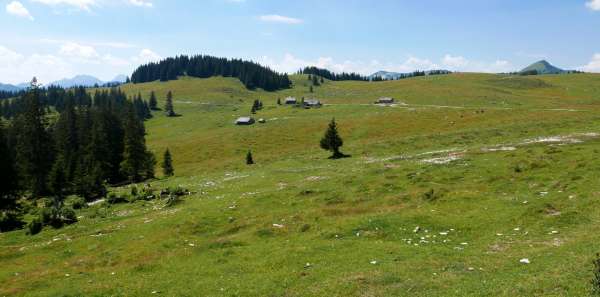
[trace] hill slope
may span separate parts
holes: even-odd
[[[247,90],[239,80],[219,77],[200,79],[183,77],[175,81],[125,85],[121,88],[130,94],[156,92],[162,106],[167,91],[173,91],[175,109],[182,117],[168,118],[158,111],[146,124],[148,146],[159,156],[168,147],[173,154],[176,177],[149,182],[154,189],[183,186],[193,193],[171,208],[159,200],[112,205],[100,203],[78,212],[80,223],[57,230],[47,229],[32,238],[19,231],[0,235],[0,295],[21,296],[89,295],[146,296],[153,293],[168,296],[468,296],[585,296],[588,292],[592,261],[599,239],[600,206],[596,151],[600,149],[599,91],[588,86],[600,83],[600,75],[583,74],[534,77],[514,77],[480,74],[457,74],[386,82],[326,82],[309,93],[307,76],[292,76],[293,88],[274,93]],[[345,143],[341,150],[353,157],[334,161],[317,145],[328,123],[335,116]],[[311,110],[276,105],[276,100],[289,95],[321,98],[326,106]],[[231,124],[236,117],[249,114],[253,100],[260,98],[266,107],[254,117],[267,119],[266,123],[240,127]],[[380,95],[394,96],[400,104],[384,107],[371,104]],[[257,165],[246,166],[243,157],[251,149]],[[129,186],[112,190],[122,194],[131,192]],[[518,262],[525,257],[531,261],[529,265]]]

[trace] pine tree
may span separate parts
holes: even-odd
[[[321,75],[320,79],[320,83],[323,84],[324,83],[324,79]]]
[[[61,158],[61,163],[64,167],[62,172],[65,176],[65,183],[70,183],[73,179],[79,156],[79,133],[77,125],[78,118],[73,101],[73,97],[68,95],[66,98],[65,105],[54,128],[54,135],[57,158]],[[88,133],[84,129],[82,133]]]
[[[277,100],[277,105],[281,105],[281,100],[279,97]]]
[[[156,96],[154,91],[151,91],[149,100],[148,104],[150,109],[153,110],[158,110],[158,104]]]
[[[164,153],[162,166],[163,170],[163,174],[168,177],[174,175],[174,170],[172,162],[172,157],[170,152],[168,147]]]
[[[48,187],[52,194],[53,208],[52,215],[53,213],[53,221],[59,221],[59,214],[64,202],[65,194],[65,190],[66,178],[64,169],[65,167],[65,163],[62,157],[59,157],[55,162],[51,170],[48,178],[49,182]]]
[[[171,91],[170,90],[167,94],[165,106],[165,112],[168,117],[172,117],[176,116],[176,113],[174,112],[173,101],[172,103],[173,96]]]
[[[312,93],[314,92],[312,84],[309,88],[309,92]]]
[[[247,165],[251,165],[254,164],[253,156],[252,155],[251,151],[249,150],[246,155],[246,163]]]
[[[312,85],[314,86],[318,86],[320,85],[318,79],[316,75],[313,75],[312,78]]]
[[[334,118],[332,119],[324,136],[320,142],[320,147],[325,150],[333,152],[333,155],[329,158],[336,159],[341,158],[345,156],[344,154],[340,152],[339,148],[343,146],[343,141],[339,135],[337,129],[337,125]]]
[[[14,130],[16,137],[16,162],[25,187],[29,190],[34,197],[45,194],[47,189],[46,184],[46,178],[52,162],[52,148],[50,136],[46,129],[46,125],[44,109],[40,101],[40,91],[35,77],[31,83],[31,88],[25,96],[23,102],[23,111],[17,118],[13,124]]]

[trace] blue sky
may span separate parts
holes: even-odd
[[[200,1],[150,0],[0,0],[0,29],[0,82],[15,83],[26,81],[36,74],[43,83],[80,74],[91,74],[107,81],[118,74],[129,74],[139,64],[178,54],[204,54],[251,59],[281,71],[292,72],[305,65],[315,65],[337,71],[352,71],[369,74],[378,70],[405,71],[441,68],[457,71],[503,72],[517,70],[540,59],[545,59],[562,68],[600,72],[600,0],[386,0],[372,1],[350,0],[315,0],[293,1],[267,0],[204,0]]]

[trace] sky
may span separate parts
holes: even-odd
[[[253,60],[281,72],[294,72],[302,67],[312,65],[338,72],[356,72],[367,75],[380,70],[403,72],[434,69],[471,72],[501,72],[516,71],[542,58],[561,68],[600,72],[600,0],[382,0],[374,1],[352,0],[304,0],[292,1],[270,0],[0,0],[0,59],[0,82],[14,84],[29,81],[35,75],[43,84],[79,74],[93,75],[106,81],[120,74],[128,75],[141,64],[180,54],[207,54],[215,56]]]

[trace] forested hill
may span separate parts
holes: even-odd
[[[281,74],[259,64],[253,62],[236,59],[230,59],[199,55],[190,57],[183,55],[173,58],[168,58],[156,63],[151,63],[140,66],[133,73],[131,77],[131,82],[136,83],[141,83],[159,80],[161,81],[176,80],[178,76],[186,75],[194,77],[205,78],[216,76],[233,77],[237,78],[249,89],[261,88],[267,91],[272,91],[289,88],[292,83],[286,74]]]
[[[344,81],[348,80],[361,81],[368,81],[369,78],[356,73],[334,73],[326,69],[323,69],[312,66],[313,67],[306,67],[299,73],[304,74],[316,75],[333,81]]]

